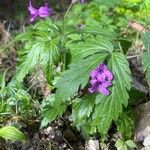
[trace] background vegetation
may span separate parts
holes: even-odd
[[[63,118],[67,117],[72,119],[62,120],[78,131],[83,139],[87,139],[91,137],[99,139],[101,148],[106,141],[113,141],[118,150],[122,150],[130,148],[134,149],[136,146],[132,139],[133,135],[134,123],[133,108],[141,102],[139,97],[144,97],[144,102],[149,100],[148,93],[133,84],[133,78],[136,78],[147,90],[150,83],[149,50],[149,40],[150,34],[148,30],[150,22],[150,4],[149,0],[95,0],[82,3],[78,1],[72,4],[63,0],[59,1],[48,1],[49,5],[53,10],[53,16],[45,19],[38,19],[32,23],[29,22],[29,16],[27,11],[28,1],[18,1],[0,2],[0,19],[7,22],[5,25],[8,31],[12,33],[11,41],[7,41],[9,36],[5,29],[1,26],[1,48],[0,93],[0,122],[3,133],[10,130],[14,130],[14,136],[18,135],[17,140],[25,141],[25,137],[18,129],[5,125],[12,125],[25,132],[28,127],[36,127],[39,131],[53,125],[57,121]],[[110,89],[111,93],[108,97],[98,93],[90,94],[87,91],[90,71],[105,61],[114,76],[113,85]],[[135,45],[138,40],[143,42],[145,48]],[[2,135],[0,130],[0,136],[7,139],[14,139],[9,135]],[[44,3],[40,1],[34,1],[33,5],[40,6]],[[143,79],[139,78],[134,68],[138,68]],[[138,62],[138,65],[133,63],[132,58]],[[142,71],[138,67],[144,66]],[[147,73],[145,78],[143,70]]]

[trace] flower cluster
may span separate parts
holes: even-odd
[[[90,76],[91,78],[89,82],[90,82],[90,88],[89,86],[88,90],[90,93],[99,92],[105,95],[109,95],[110,94],[110,90],[109,92],[108,87],[112,85],[113,75],[108,69],[106,65],[104,64],[100,64],[97,68],[91,71]]]
[[[37,17],[45,18],[45,17],[53,15],[52,14],[52,9],[48,7],[48,3],[45,3],[45,5],[40,7],[39,9],[36,8],[32,6],[32,4],[31,0],[29,2],[28,10],[30,13],[30,22],[34,21]],[[84,0],[80,0],[81,3],[84,3],[86,1]],[[72,3],[74,3],[78,0],[72,0]]]
[[[28,9],[30,13],[30,22],[34,21],[37,17],[45,18],[46,17],[52,15],[52,9],[48,7],[48,3],[45,3],[45,5],[40,7],[39,9],[34,8],[32,5],[31,1],[29,1],[29,4]]]

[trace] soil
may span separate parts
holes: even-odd
[[[58,119],[58,120],[49,125],[47,128],[41,129],[40,128],[40,124],[39,122],[35,122],[35,123],[29,126],[26,126],[26,128],[22,128],[22,131],[25,133],[26,137],[26,141],[25,143],[17,142],[12,142],[8,141],[7,143],[3,140],[1,138],[0,143],[0,150],[82,150],[86,149],[84,147],[85,143],[83,138],[78,131],[72,127],[68,122],[66,126],[66,119],[64,123],[64,119]]]

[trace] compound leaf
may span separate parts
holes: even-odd
[[[111,94],[108,96],[106,96],[99,94],[96,99],[96,105],[94,113],[93,118],[98,127],[98,129],[101,134],[101,135],[105,135],[111,124],[112,120],[117,120],[119,115],[122,111],[123,106],[127,107],[129,95],[127,91],[130,89],[131,83],[130,84],[131,80],[129,65],[124,55],[118,52],[113,52],[108,62],[108,66],[110,67],[110,70],[112,70],[114,77],[113,85],[111,89]]]
[[[127,113],[125,112],[121,114],[118,119],[116,123],[118,132],[121,133],[122,133],[123,136],[126,140],[131,138],[132,132],[134,126],[134,122],[129,113]]]
[[[84,41],[79,42],[76,44],[70,45],[70,49],[72,56],[72,61],[74,62],[80,60],[80,59],[88,57],[92,55],[92,54],[99,53],[107,53],[107,54],[112,52],[113,50],[113,46],[110,42],[105,39],[105,40],[102,38],[98,37],[93,39],[90,39],[92,38],[87,39]]]
[[[82,59],[79,61],[70,65],[68,70],[67,70],[63,73],[58,81],[57,80],[56,87],[57,88],[56,95],[56,99],[57,99],[65,101],[69,99],[71,97],[78,91],[80,85],[81,89],[85,87],[88,82],[89,78],[89,74],[92,69],[96,67],[99,63],[102,63],[105,59],[107,55],[108,54],[102,53],[104,54],[98,54],[94,55],[89,58],[85,59]]]
[[[89,118],[91,114],[93,111],[93,110],[95,103],[95,95],[88,95],[82,98],[77,98],[73,101],[73,105],[72,116],[74,125],[81,126],[82,128],[82,125],[86,123],[87,118]]]
[[[42,124],[41,122],[41,127],[43,127],[47,125],[47,124],[51,122],[55,119],[57,118],[55,117],[61,116],[65,111],[68,105],[67,103],[61,103],[61,101],[56,101],[55,99],[55,95],[53,94],[45,98],[45,101],[44,99],[41,107],[41,109],[43,117]]]

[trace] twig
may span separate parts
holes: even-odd
[[[68,142],[65,138],[63,138],[66,143],[70,148],[72,150],[73,150],[73,148]]]
[[[74,3],[71,3],[66,12],[64,16],[65,19],[66,17]]]
[[[127,27],[123,33],[126,34],[128,33],[129,28],[135,29],[137,32],[142,33],[140,32],[145,32],[150,31],[144,27],[144,26],[139,23],[135,21],[130,21],[127,26]]]
[[[136,54],[138,55],[127,56],[127,59],[136,58],[134,57],[139,57],[143,54]]]

